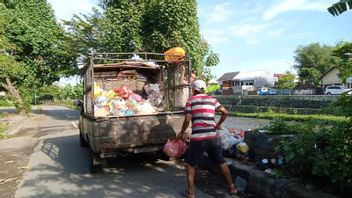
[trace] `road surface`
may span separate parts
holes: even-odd
[[[171,198],[180,197],[179,193],[187,187],[184,167],[179,162],[156,160],[147,155],[141,155],[129,157],[120,157],[109,162],[103,173],[97,174],[90,174],[88,164],[88,149],[79,147],[79,132],[77,126],[79,111],[57,106],[41,106],[37,114],[16,133],[16,137],[0,141],[0,149],[8,153],[2,153],[2,168],[16,170],[17,172],[13,179],[6,182],[13,185],[0,184],[0,197],[32,198],[45,197],[55,198],[64,197],[82,197],[86,198],[109,197],[123,197],[136,198],[145,197],[162,198],[166,197]],[[211,197],[232,197],[227,194],[227,187],[222,177],[215,176],[204,170],[198,170],[196,184],[197,188],[196,193],[198,197],[206,198]],[[239,197],[255,197],[251,195],[242,195]],[[18,159],[9,159],[16,154]],[[15,152],[11,153],[16,147]],[[2,148],[7,145],[6,149]]]

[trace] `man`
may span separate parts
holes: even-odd
[[[201,80],[195,80],[192,85],[193,96],[188,99],[185,108],[185,118],[180,133],[178,133],[176,138],[180,139],[184,137],[185,132],[188,127],[191,120],[192,120],[192,133],[190,137],[190,142],[186,158],[187,168],[187,175],[188,191],[181,194],[184,196],[190,198],[195,198],[195,187],[194,183],[195,175],[195,167],[200,163],[204,150],[208,153],[209,157],[215,164],[219,165],[221,170],[225,177],[230,189],[230,194],[236,194],[237,192],[236,186],[234,185],[230,171],[222,155],[222,150],[219,138],[216,132],[216,129],[221,129],[221,125],[226,119],[228,112],[217,100],[217,99],[205,94],[206,83]],[[221,117],[217,123],[215,121],[215,112],[217,111],[221,113]]]

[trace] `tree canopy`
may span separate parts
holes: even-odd
[[[282,89],[293,89],[295,86],[294,80],[295,76],[294,74],[287,71],[283,77],[278,80],[278,83],[277,88]]]
[[[299,74],[300,79],[310,83],[317,84],[319,83],[319,78],[330,68],[337,65],[339,62],[339,58],[333,56],[333,52],[336,47],[326,45],[322,45],[318,43],[313,43],[306,46],[300,46],[296,49],[294,58],[295,60],[295,67],[298,71],[298,76]]]
[[[341,0],[338,2],[333,4],[327,9],[331,15],[336,16],[337,16],[343,13],[344,12],[345,12],[352,9],[352,0]]]
[[[350,42],[343,42],[339,44],[338,44],[333,52],[333,56],[338,57],[340,60],[339,64],[336,66],[340,71],[340,77],[342,80],[343,81],[347,80],[345,79],[352,76],[352,43]]]
[[[0,1],[1,17],[0,27],[2,26],[0,34],[1,45],[3,45],[2,51],[2,56],[0,82],[3,87],[9,91],[16,99],[19,104],[27,103],[27,107],[30,100],[31,89],[56,81],[62,76],[67,76],[78,72],[76,61],[77,54],[74,50],[72,44],[62,28],[56,21],[50,6],[45,0],[24,0],[20,1],[10,0]],[[22,98],[27,99],[22,102]]]
[[[195,0],[174,2],[172,1],[143,1],[103,0],[100,4],[103,10],[100,14],[96,9],[92,15],[75,16],[72,20],[64,22],[69,28],[71,34],[75,40],[85,43],[85,47],[81,45],[81,52],[98,51],[103,52],[129,52],[138,51],[163,52],[172,47],[181,47],[185,49],[187,54],[192,58],[192,65],[199,75],[203,75],[207,77],[211,77],[209,67],[218,64],[219,60],[218,55],[213,52],[207,42],[200,36],[197,14],[197,5]]]

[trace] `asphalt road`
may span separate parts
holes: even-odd
[[[19,183],[15,195],[16,198],[40,198],[45,197],[56,198],[63,197],[67,198],[76,197],[94,198],[101,197],[127,197],[131,198],[150,197],[157,198],[166,197],[171,198],[176,197],[180,197],[179,193],[187,187],[184,167],[176,162],[170,161],[154,160],[147,155],[141,155],[129,157],[123,157],[112,160],[102,174],[90,174],[88,166],[88,149],[79,147],[79,132],[77,126],[79,113],[77,111],[62,107],[52,106],[42,106],[35,117],[17,132],[15,136],[30,136],[39,140],[39,141],[29,159],[23,178]],[[227,194],[227,187],[222,177],[215,176],[204,170],[199,170],[197,174],[196,183],[197,188],[196,193],[198,197],[206,198],[211,197],[232,197]],[[250,195],[241,195],[241,197],[254,197]]]

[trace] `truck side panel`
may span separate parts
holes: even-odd
[[[98,120],[90,119],[86,117],[83,117],[83,128],[88,135],[90,144],[94,153],[104,153],[102,154],[121,152],[135,152],[133,153],[154,151],[161,148],[168,138],[174,137],[181,129],[184,117],[182,113],[177,114],[168,114],[141,116],[119,117],[113,117],[106,119]]]

